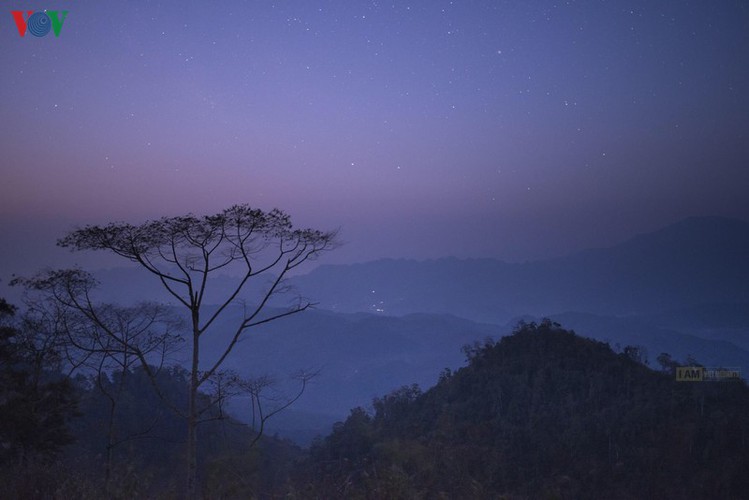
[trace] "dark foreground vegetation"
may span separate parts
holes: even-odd
[[[417,386],[405,387],[373,402],[372,410],[359,408],[307,452],[276,438],[264,438],[251,448],[254,432],[225,415],[217,405],[199,428],[201,434],[198,465],[202,496],[212,498],[743,498],[749,487],[749,390],[743,381],[688,383],[674,381],[674,362],[661,355],[662,372],[642,366],[637,348],[616,353],[606,344],[582,338],[546,320],[540,324],[521,324],[512,335],[465,348],[468,366],[454,372],[445,371],[436,386],[423,393]],[[188,398],[189,376],[182,368],[161,368],[156,379],[159,391],[141,368],[66,377],[53,348],[41,349],[28,326],[16,321],[13,308],[3,301],[0,351],[0,497],[9,499],[62,498],[180,498],[180,474],[185,457],[185,422],[168,403]]]
[[[579,337],[548,321],[538,325],[523,325],[512,335],[468,349],[469,365],[454,373],[445,373],[437,385],[423,394],[415,387],[405,388],[374,402],[374,417],[359,408],[325,440],[313,448],[307,468],[308,497],[322,498],[743,498],[749,490],[749,393],[743,381],[688,383],[675,381],[668,358],[663,356],[664,372],[657,373],[639,363],[636,348],[617,355],[606,344]]]
[[[63,371],[67,364],[56,346],[47,344],[25,317],[17,319],[15,308],[0,298],[0,499],[23,499],[180,498],[185,495],[181,471],[185,461],[186,418],[178,406],[188,399],[189,372],[180,366],[163,367],[148,374],[142,367],[136,365],[107,373],[89,370],[71,377]],[[247,498],[271,496],[285,485],[293,464],[303,457],[302,450],[286,441],[272,438],[258,438],[256,431],[223,413],[223,404],[215,404],[215,394],[200,394],[201,407],[206,409],[198,429],[201,438],[198,459],[203,496],[207,498]]]

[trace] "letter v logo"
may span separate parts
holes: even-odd
[[[27,24],[25,19],[23,17],[23,11],[11,11],[12,14],[21,37],[25,36],[27,28]],[[34,11],[26,11],[26,19],[32,15]]]
[[[50,10],[51,11],[47,11],[47,14],[51,20],[52,24],[52,28],[54,32],[56,37],[59,37],[60,32],[63,24],[69,11],[60,11],[62,15],[58,18],[58,11],[54,11]]]

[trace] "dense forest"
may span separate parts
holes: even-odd
[[[266,437],[251,446],[257,434],[209,402],[211,395],[201,394],[210,410],[200,427],[199,471],[204,498],[740,498],[749,487],[749,390],[741,380],[696,383],[676,382],[673,371],[677,363],[665,354],[657,357],[663,370],[655,371],[642,364],[642,352],[632,346],[615,353],[607,344],[578,336],[547,319],[540,323],[519,324],[513,334],[464,347],[468,365],[456,371],[445,370],[436,385],[425,392],[414,384],[374,400],[371,409],[357,408],[326,437],[319,438],[308,451],[275,437]],[[184,459],[184,420],[169,402],[187,399],[187,371],[178,367],[162,367],[153,379],[138,367],[66,377],[60,353],[18,317],[14,307],[2,301],[0,340],[0,490],[1,498],[175,498],[179,496],[178,470]]]
[[[0,499],[21,499],[180,498],[183,485],[179,473],[184,463],[186,421],[178,406],[188,398],[188,372],[180,366],[153,367],[150,376],[140,365],[110,371],[80,370],[72,377],[59,346],[55,345],[24,316],[18,317],[16,308],[0,298]],[[215,394],[201,393],[200,398],[205,411],[199,429],[201,439],[198,459],[206,498],[246,498],[270,496],[284,484],[294,462],[302,457],[302,450],[284,440],[260,437],[253,429],[228,415],[221,404],[216,404]]]
[[[423,394],[418,387],[407,387],[374,401],[374,415],[358,408],[323,441],[314,446],[305,472],[308,496],[322,498],[741,498],[749,487],[749,391],[742,381],[692,383],[676,382],[672,372],[676,364],[668,355],[658,356],[664,372],[655,372],[642,364],[642,352],[631,346],[616,354],[607,344],[576,336],[553,322],[521,324],[512,335],[466,348],[469,364],[455,373],[445,372],[437,385]]]

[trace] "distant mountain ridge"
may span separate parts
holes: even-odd
[[[590,249],[555,259],[513,263],[488,258],[460,259],[449,257],[433,260],[384,259],[349,265],[324,265],[290,280],[298,292],[316,302],[320,308],[338,312],[367,312],[391,315],[403,315],[417,312],[455,315],[476,321],[503,324],[522,313],[541,316],[572,311],[606,315],[655,314],[665,311],[720,304],[749,302],[749,221],[709,216],[688,218],[653,232],[641,234],[613,247]],[[147,272],[135,268],[123,267],[96,271],[95,276],[103,283],[97,295],[103,300],[126,303],[148,300],[175,301]],[[220,300],[237,280],[227,276],[217,276],[211,285],[207,303]],[[4,295],[12,301],[21,302],[16,296],[20,290],[10,288]],[[243,295],[252,301],[252,289]]]
[[[367,311],[398,315],[412,312],[449,313],[479,321],[502,323],[521,313],[545,315],[571,311],[613,315],[652,314],[664,310],[714,303],[749,301],[749,222],[719,217],[692,217],[654,232],[639,235],[614,247],[586,250],[563,258],[523,263],[510,263],[489,259],[465,259],[447,258],[429,261],[394,260],[388,259],[359,264],[322,266],[306,275],[295,278],[293,282],[304,295],[314,297],[323,308],[344,312]]]
[[[301,369],[322,369],[319,377],[314,380],[304,397],[295,405],[295,409],[331,414],[340,419],[353,406],[368,404],[372,397],[386,393],[406,383],[417,383],[428,387],[436,382],[440,371],[446,367],[457,368],[466,360],[460,348],[482,338],[497,338],[508,332],[504,327],[477,323],[453,316],[416,314],[399,317],[364,314],[344,314],[313,310],[261,326],[249,332],[246,340],[238,343],[234,352],[227,360],[226,366],[246,375],[270,374],[282,382],[285,376]],[[217,320],[214,342],[206,344],[202,354],[205,363],[220,355],[219,346],[231,332],[241,310],[227,309],[227,315]]]

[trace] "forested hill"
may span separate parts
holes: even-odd
[[[466,350],[470,364],[454,373],[445,373],[437,385],[423,394],[415,387],[405,388],[375,401],[373,417],[359,408],[326,439],[313,448],[310,462],[299,484],[307,484],[307,492],[321,497],[436,498],[497,498],[661,498],[741,498],[749,489],[749,390],[743,381],[687,383],[675,381],[674,373],[653,371],[636,361],[632,355],[615,353],[606,344],[577,336],[548,321],[522,326],[513,335]]]

